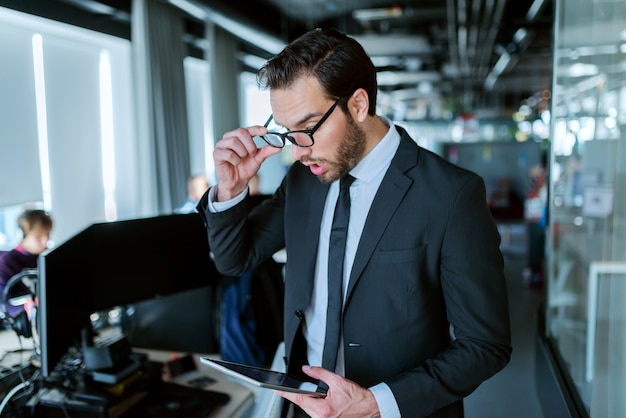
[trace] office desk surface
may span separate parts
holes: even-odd
[[[0,332],[0,353],[6,353],[12,351],[23,349],[32,349],[34,346],[33,338],[18,337],[16,333],[11,329],[2,329]],[[35,338],[38,342],[38,336],[35,332]]]
[[[178,384],[193,387],[198,387],[197,381],[202,381],[202,378],[208,378],[208,384],[201,386],[202,389],[228,394],[230,397],[230,401],[210,415],[210,418],[244,418],[249,416],[254,405],[255,395],[249,388],[230,380],[225,376],[217,371],[201,364],[198,357],[202,356],[215,357],[215,355],[207,355],[193,354],[196,370],[189,371],[179,375],[171,379],[165,378]],[[166,363],[175,358],[186,355],[186,353],[175,353],[164,351],[141,349],[136,349],[133,351],[147,353],[150,359],[159,362]]]
[[[34,350],[34,343],[32,338],[27,339],[22,337],[18,338],[17,334],[12,330],[8,329],[4,330],[0,330],[0,369],[5,370],[7,369],[16,368],[21,365],[28,365],[32,364],[39,367],[39,359]],[[2,373],[0,373],[0,380],[2,377]]]
[[[217,371],[203,365],[199,361],[200,355],[194,354],[193,356],[196,366],[196,370],[192,370],[179,375],[169,380],[175,383],[196,388],[200,387],[206,390],[224,393],[230,396],[230,401],[225,405],[217,409],[207,418],[247,418],[254,406],[255,398],[254,393],[248,388],[230,380]],[[30,363],[33,359],[33,350],[35,342],[31,339],[19,338],[13,330],[0,330],[0,355],[2,359],[2,366],[9,367],[22,363]],[[150,359],[159,362],[166,363],[176,356],[181,357],[187,353],[175,353],[163,351],[139,349],[133,351],[147,353]],[[198,382],[206,381],[206,385],[199,386]],[[212,358],[216,355],[207,355]]]

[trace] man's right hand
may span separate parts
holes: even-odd
[[[246,128],[241,128],[225,133],[220,141],[218,141],[213,152],[216,172],[219,182],[217,192],[217,201],[223,201],[230,200],[244,191],[249,181],[258,171],[263,161],[272,155],[279,153],[282,149],[269,146],[257,147],[253,139],[254,136],[266,134],[267,130],[264,126],[254,126]]]

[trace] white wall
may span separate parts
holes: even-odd
[[[209,64],[207,61],[191,57],[187,57],[184,62],[189,131],[190,169],[192,175],[205,174],[211,185],[215,183],[215,173],[212,155],[214,144],[213,129],[211,121],[211,101],[209,92],[210,86]]]
[[[147,190],[154,190],[154,181],[142,174],[151,163],[141,146],[150,138],[139,138],[137,118],[141,101],[136,100],[131,45],[129,41],[0,7],[0,178],[4,179],[0,191],[0,249],[11,248],[17,241],[14,224],[18,208],[29,205],[41,206],[50,211],[56,223],[51,239],[59,244],[91,224],[108,220],[137,218],[156,214],[150,203],[143,201]],[[209,65],[207,61],[187,57],[184,62],[186,83],[191,174],[205,173],[211,182],[215,181],[212,153],[214,141],[211,116]],[[267,92],[259,92],[253,75],[245,73],[240,80],[244,86],[241,111],[244,125],[263,123],[271,111]],[[272,193],[279,184],[290,161],[290,151],[286,149],[267,163],[262,168],[261,186],[264,193]],[[102,108],[101,82],[103,78],[102,65],[105,53],[111,68],[112,114],[110,124]],[[35,34],[41,35],[44,88],[39,90],[40,96],[45,98],[45,106],[37,106],[37,95],[33,38]],[[103,138],[107,131],[109,127],[113,151],[112,166],[107,166],[103,150]],[[105,203],[105,183],[109,185],[115,206]],[[115,174],[105,182],[104,171]]]
[[[102,127],[110,127],[114,151],[114,165],[112,170],[115,180],[113,194],[118,218],[129,218],[138,216],[138,206],[134,196],[139,187],[134,168],[138,160],[134,138],[134,110],[132,90],[130,43],[126,40],[117,38],[0,8],[0,134],[0,178],[4,178],[0,201],[0,206],[41,202],[51,212],[56,222],[52,237],[56,242],[61,242],[92,223],[105,221],[105,193],[103,173]],[[112,118],[110,124],[104,124],[101,103],[102,57],[108,53],[111,70]],[[35,35],[40,35],[43,67],[37,67],[37,48],[32,47]],[[35,82],[36,68],[43,68],[44,88],[38,88]]]
[[[33,73],[32,37],[33,31],[19,26],[19,21],[14,25],[0,7],[0,170],[2,182],[0,189],[0,206],[7,206],[30,201],[39,201],[43,199],[38,157],[38,144]]]

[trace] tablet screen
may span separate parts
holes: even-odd
[[[314,383],[280,372],[241,364],[201,357],[201,362],[218,370],[228,375],[257,386],[284,391],[300,393],[318,397],[324,397],[326,393],[318,392],[318,385]]]

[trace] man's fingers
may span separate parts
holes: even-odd
[[[320,402],[324,402],[324,398],[315,397],[289,392],[273,390],[273,392],[280,396],[297,405],[301,408],[306,412],[314,408],[319,408]]]
[[[267,128],[266,128],[262,126],[252,126],[245,129],[248,131],[251,136],[259,136],[263,135],[267,132]]]
[[[258,149],[255,157],[259,163],[261,163],[266,159],[271,156],[281,152],[282,148],[278,148],[267,145]]]
[[[241,163],[243,156],[242,156],[232,148],[216,147],[213,152],[213,157],[217,164],[224,162],[228,163],[235,166]]]
[[[222,138],[216,145],[215,149],[230,149],[240,157],[243,158],[256,154],[256,146],[252,138],[245,129],[241,129],[225,134]]]
[[[224,141],[225,144],[231,144],[231,146],[238,142],[241,143],[248,153],[247,155],[255,155],[257,147],[255,143],[253,138],[256,136],[265,134],[267,131],[267,129],[261,126],[253,126],[246,128],[239,128],[229,132],[224,133],[220,142]]]
[[[302,367],[302,371],[309,376],[315,379],[325,382],[329,387],[332,380],[338,375],[325,369],[321,367],[311,366],[306,365]]]

